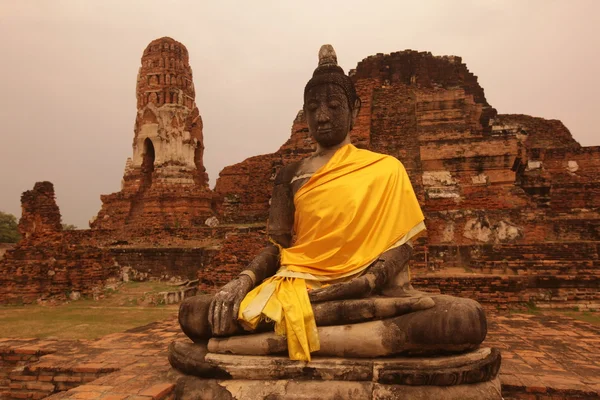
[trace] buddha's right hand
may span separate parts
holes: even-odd
[[[253,283],[251,278],[246,275],[240,275],[221,288],[219,292],[214,297],[210,305],[208,319],[213,335],[218,336],[224,336],[233,334],[236,330],[237,324],[237,318],[241,302],[248,292],[252,289]]]

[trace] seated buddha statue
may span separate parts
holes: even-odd
[[[357,148],[351,144],[349,135],[355,123],[361,104],[352,81],[337,64],[336,54],[330,45],[324,45],[319,52],[319,64],[304,90],[304,112],[310,133],[316,144],[316,151],[306,159],[284,166],[276,176],[271,201],[268,226],[269,246],[262,250],[239,276],[221,288],[216,295],[200,295],[186,299],[180,306],[179,319],[182,330],[194,343],[176,342],[171,345],[169,357],[173,366],[187,373],[202,376],[211,374],[211,368],[202,361],[207,352],[250,355],[289,354],[290,359],[309,361],[313,355],[341,357],[376,357],[400,354],[417,354],[458,353],[477,348],[486,336],[487,328],[485,315],[480,305],[473,300],[417,292],[410,284],[408,262],[413,252],[412,242],[425,231],[424,217],[408,176],[401,162],[391,156]]]

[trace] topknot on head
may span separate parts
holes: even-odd
[[[344,75],[343,69],[338,65],[336,52],[331,44],[325,44],[320,47],[318,55],[318,64],[315,70],[314,69],[313,77],[321,74],[332,73],[336,73]]]
[[[332,45],[328,44],[321,45],[318,56],[319,58],[318,67],[325,66],[338,66],[337,60],[337,56],[335,51]]]

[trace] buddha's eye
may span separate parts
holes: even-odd
[[[316,111],[316,110],[318,107],[316,103],[312,102],[310,103],[308,103],[307,108],[310,111]]]
[[[328,105],[329,105],[330,108],[335,109],[336,109],[341,105],[339,101],[335,100],[331,101],[330,101]]]

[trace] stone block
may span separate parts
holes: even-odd
[[[447,387],[429,386],[384,385],[372,382],[338,381],[257,380],[208,380],[192,377],[183,377],[178,380],[176,390],[176,398],[182,400],[226,399],[245,400],[267,398],[271,399],[324,400],[351,399],[369,399],[388,400],[400,398],[410,400],[442,399],[459,400],[502,400],[499,378],[490,381],[468,385],[460,385]]]

